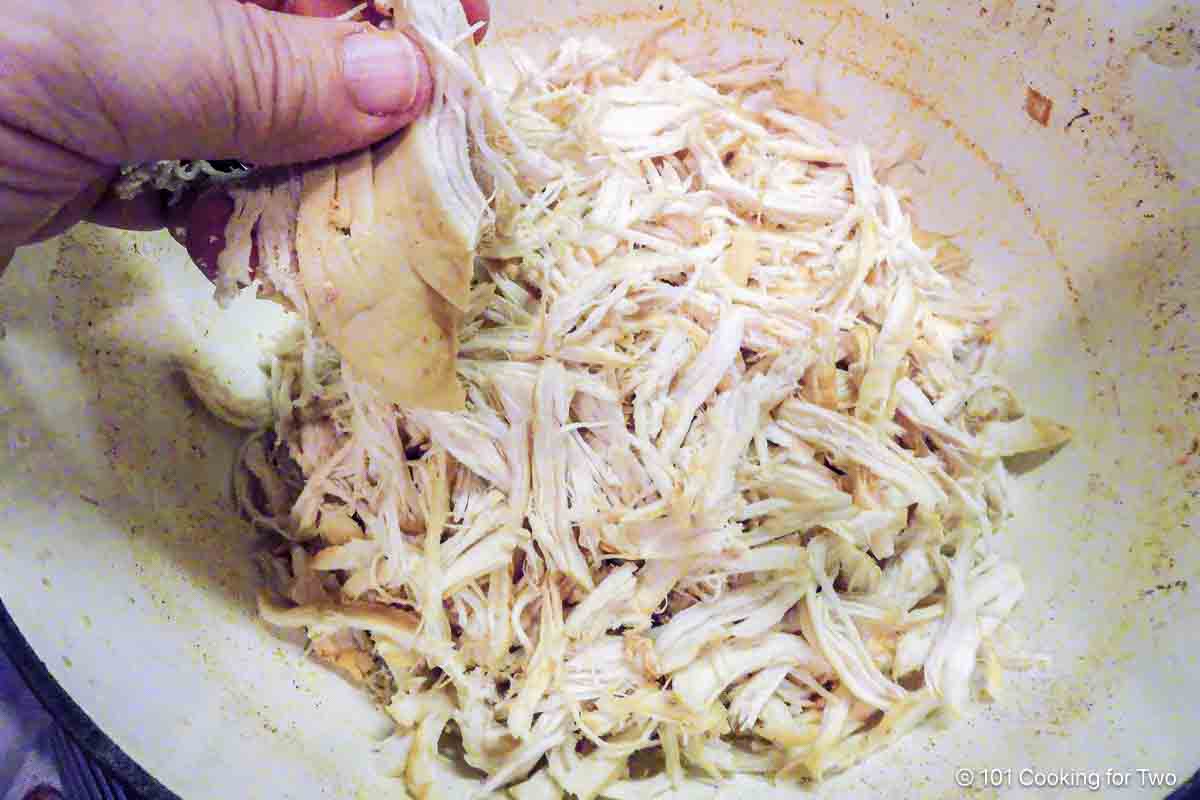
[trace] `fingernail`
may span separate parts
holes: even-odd
[[[397,33],[358,33],[345,38],[343,46],[343,62],[344,76],[354,103],[361,111],[375,115],[391,115],[408,111],[417,103],[420,96],[422,83],[429,80],[426,62],[415,44],[405,35]]]

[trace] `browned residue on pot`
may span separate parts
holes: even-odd
[[[1047,127],[1053,107],[1053,101],[1032,87],[1027,87],[1024,106],[1025,111],[1028,116],[1043,127]]]

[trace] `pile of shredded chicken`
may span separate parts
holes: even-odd
[[[457,375],[467,398],[463,411],[411,410],[387,402],[312,328],[281,345],[270,366],[274,425],[246,441],[235,482],[245,513],[279,538],[264,560],[271,587],[260,603],[269,624],[306,630],[312,653],[375,692],[407,745],[404,781],[416,798],[465,795],[443,745],[452,733],[482,795],[505,788],[516,798],[651,797],[692,776],[761,773],[777,779],[815,780],[874,753],[940,710],[958,713],[997,688],[1001,672],[1026,663],[1006,620],[1023,591],[1018,568],[993,554],[993,535],[1006,515],[1006,457],[1062,445],[1069,431],[1025,412],[992,370],[992,307],[974,292],[962,252],[913,226],[906,195],[881,182],[879,160],[813,118],[814,99],[775,83],[778,63],[754,59],[715,68],[712,53],[675,54],[653,42],[629,53],[572,38],[543,65],[515,55],[520,81],[497,98],[507,127],[483,141],[495,185],[458,338]],[[639,780],[630,773],[642,750],[662,768]]]

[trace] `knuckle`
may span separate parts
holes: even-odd
[[[243,6],[247,19],[240,36],[240,52],[235,79],[239,84],[240,99],[237,120],[239,129],[235,138],[239,146],[249,152],[260,152],[266,144],[284,149],[294,140],[308,111],[313,80],[311,59],[300,58],[279,17],[254,6]]]

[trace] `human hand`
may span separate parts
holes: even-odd
[[[379,141],[411,122],[426,106],[432,91],[429,67],[419,47],[403,33],[378,30],[365,23],[309,19],[342,15],[359,4],[350,0],[125,0],[44,0],[0,5],[4,45],[0,52],[0,272],[16,247],[53,236],[83,219],[127,229],[155,229],[167,223],[164,197],[153,191],[122,201],[108,190],[122,163],[175,159],[235,159],[263,165],[303,162],[355,150]],[[463,0],[470,21],[486,20],[487,0]]]

